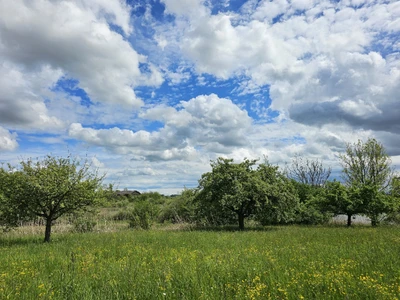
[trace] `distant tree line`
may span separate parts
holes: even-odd
[[[383,146],[374,139],[370,139],[366,142],[359,141],[355,144],[346,144],[346,151],[339,158],[343,168],[342,175],[342,182],[336,180],[330,181],[331,168],[324,167],[322,161],[304,158],[298,155],[294,157],[291,165],[287,166],[285,171],[280,171],[278,167],[272,165],[266,160],[256,167],[256,161],[246,159],[240,163],[235,163],[230,159],[219,158],[211,163],[212,171],[203,174],[196,192],[195,201],[197,205],[197,216],[203,218],[206,223],[227,224],[232,222],[236,219],[240,230],[244,230],[244,218],[251,218],[263,224],[315,224],[327,222],[334,215],[343,214],[347,215],[347,225],[351,226],[352,216],[359,214],[369,217],[373,226],[377,226],[382,215],[389,217],[394,214],[398,213],[400,201],[399,186],[399,177],[395,176],[394,170],[391,166],[391,161]]]
[[[329,180],[332,168],[324,166],[322,161],[306,158],[296,155],[288,166],[283,170],[272,164],[265,158],[261,163],[256,160],[245,159],[240,162],[235,162],[231,159],[221,158],[211,162],[211,171],[202,175],[197,188],[184,190],[180,195],[172,197],[164,196],[156,192],[118,196],[112,185],[102,187],[103,177],[93,170],[87,161],[81,162],[70,156],[66,158],[48,156],[43,159],[21,161],[19,166],[3,166],[0,170],[0,227],[9,228],[36,218],[43,219],[45,226],[45,242],[50,241],[52,226],[59,218],[71,216],[78,224],[81,232],[91,230],[95,224],[92,220],[80,222],[79,213],[97,206],[105,207],[110,206],[121,208],[111,219],[118,221],[128,221],[130,227],[148,229],[155,223],[190,223],[202,226],[236,224],[240,230],[244,229],[247,221],[264,225],[303,224],[322,224],[328,222],[334,215],[343,214],[347,216],[347,225],[351,226],[353,215],[364,215],[370,218],[373,226],[378,225],[382,218],[395,222],[400,222],[400,178],[391,166],[391,161],[382,144],[372,138],[365,142],[360,141],[346,145],[346,151],[339,157],[342,168],[342,180]]]
[[[310,159],[296,155],[288,166],[283,170],[269,162],[266,158],[260,163],[256,160],[245,159],[240,162],[235,162],[231,159],[221,158],[211,162],[211,171],[202,175],[197,188],[184,190],[180,196],[167,198],[155,193],[145,193],[139,197],[132,197],[129,201],[135,203],[137,210],[121,211],[118,218],[138,219],[141,215],[143,227],[137,220],[132,223],[134,227],[149,228],[149,222],[191,223],[203,226],[236,224],[240,230],[244,230],[247,219],[262,225],[305,224],[323,224],[331,220],[333,216],[343,214],[347,216],[347,225],[351,227],[353,215],[364,215],[370,218],[373,226],[377,225],[384,216],[386,220],[399,221],[400,193],[400,178],[396,177],[389,157],[381,144],[373,138],[364,143],[360,141],[346,145],[346,150],[339,158],[343,168],[341,181],[329,179],[332,168],[324,166],[322,161]]]

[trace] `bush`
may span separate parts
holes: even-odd
[[[131,202],[140,202],[145,201],[149,202],[153,204],[164,204],[166,199],[166,197],[157,192],[146,192],[139,195],[133,197]]]
[[[333,214],[329,213],[324,213],[316,206],[312,204],[305,202],[307,203],[301,203],[300,206],[296,219],[296,223],[300,224],[311,225],[326,224],[333,216]]]
[[[185,189],[181,195],[168,199],[168,200],[162,210],[160,216],[159,221],[162,222],[168,221],[174,223],[191,222],[194,220],[195,210],[195,206],[193,201],[194,197],[194,191],[192,190]]]
[[[131,228],[150,229],[150,228],[154,221],[158,218],[159,212],[159,210],[157,206],[147,201],[139,201],[141,202],[136,202],[134,207],[132,211],[130,212],[129,223],[129,227]]]
[[[132,211],[130,210],[125,210],[127,209],[119,211],[116,215],[115,214],[112,218],[112,220],[117,221],[123,221],[130,220],[132,217]]]
[[[87,232],[92,232],[97,224],[92,213],[82,215],[74,217],[72,222],[74,230],[74,232],[84,233]]]

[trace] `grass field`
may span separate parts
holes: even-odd
[[[131,231],[125,230],[117,232],[77,234],[55,234],[51,244],[42,244],[42,236],[33,235],[19,237],[13,236],[0,236],[0,299],[296,299],[398,299],[400,294],[400,228],[394,227],[373,228],[369,227],[344,228],[340,227],[272,227],[261,231],[230,232],[226,231]]]

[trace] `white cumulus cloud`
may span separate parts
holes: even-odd
[[[17,139],[16,141],[17,136],[15,133],[11,133],[6,129],[0,126],[0,151],[11,151],[17,149],[18,145]]]
[[[141,84],[152,85],[158,85],[162,82],[162,78],[157,69],[150,65],[150,74],[143,74],[139,68],[139,63],[146,63],[146,57],[138,54],[122,36],[111,30],[107,20],[121,27],[127,35],[131,32],[128,7],[120,1],[35,1],[0,1],[0,58],[24,66],[27,71],[34,71],[42,68],[49,67],[62,70],[65,76],[76,79],[93,101],[117,103],[138,107],[142,105],[144,101],[137,97],[133,88]]]

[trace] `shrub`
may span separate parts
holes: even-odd
[[[132,228],[150,229],[150,228],[153,223],[157,218],[159,214],[159,210],[157,206],[147,201],[139,201],[141,202],[136,202],[134,207],[132,211],[130,212],[129,223],[129,227]]]
[[[311,225],[324,224],[328,222],[333,216],[333,214],[329,213],[324,213],[315,205],[305,202],[307,203],[301,203],[300,206],[296,219],[296,223],[300,224]]]
[[[166,203],[161,212],[159,220],[161,222],[169,221],[173,223],[191,222],[194,220],[195,210],[195,206],[193,201],[194,197],[194,190],[185,189],[181,195],[169,199]]]
[[[73,226],[73,230],[76,232],[83,233],[88,232],[92,232],[97,224],[92,213],[88,213],[88,214],[81,215],[74,218],[72,222]]]
[[[119,211],[116,215],[115,214],[112,218],[112,220],[117,221],[121,221],[130,220],[132,217],[132,211],[130,210],[125,210],[127,209]]]

